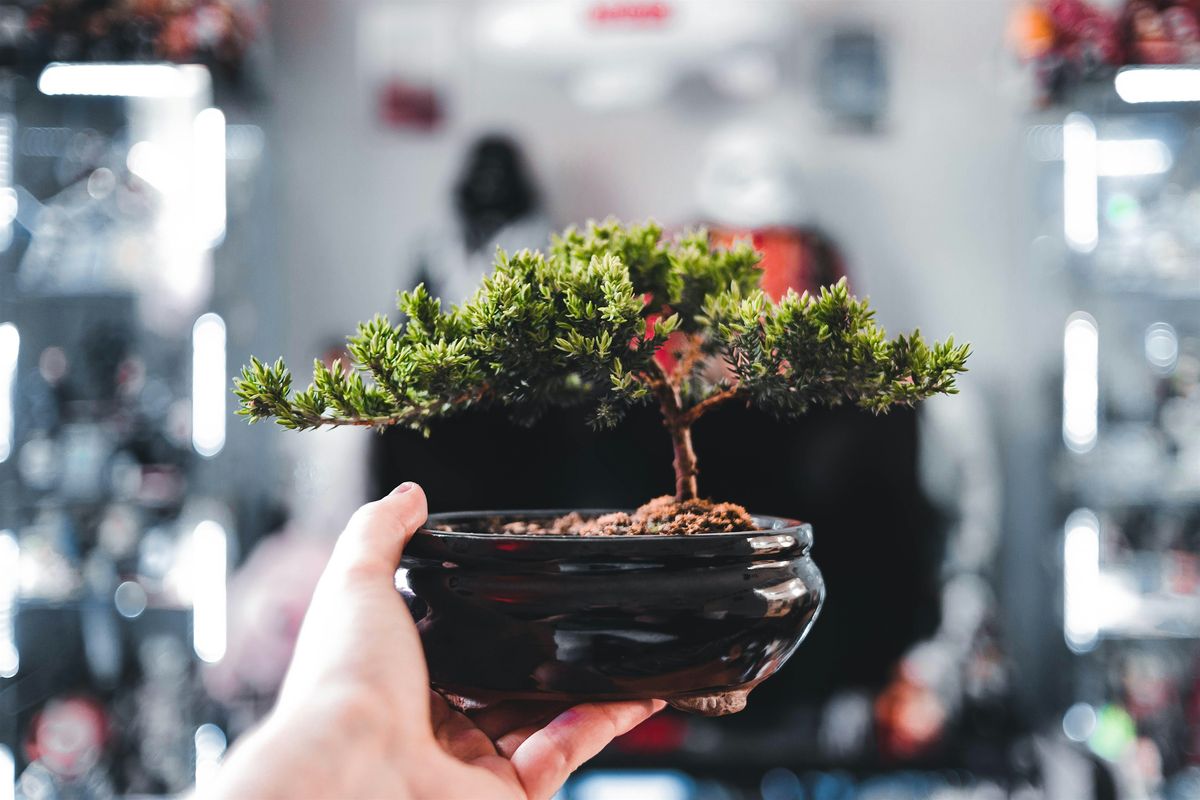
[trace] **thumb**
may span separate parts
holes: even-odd
[[[365,674],[376,678],[380,669],[394,670],[397,658],[405,665],[406,680],[414,679],[423,693],[426,681],[417,631],[393,582],[405,544],[427,517],[425,494],[415,483],[403,483],[385,497],[359,508],[346,526],[319,581],[301,627],[292,661],[283,685],[277,708],[298,709],[311,702],[331,680],[361,679]]]
[[[426,520],[428,511],[426,497],[421,487],[412,482],[404,482],[382,499],[364,505],[355,512],[337,542],[328,567],[333,570],[384,574],[390,578],[398,567],[404,547],[415,532]]]

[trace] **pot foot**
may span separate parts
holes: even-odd
[[[468,697],[444,690],[436,690],[446,701],[450,706],[460,712],[465,713],[486,707],[489,703],[483,700]]]
[[[685,696],[668,699],[668,704],[679,710],[704,716],[721,716],[733,714],[743,710],[746,706],[750,689],[742,688],[723,692],[701,695]]]

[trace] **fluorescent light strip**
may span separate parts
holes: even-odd
[[[1184,67],[1131,67],[1120,70],[1115,78],[1114,85],[1118,96],[1124,101],[1131,104],[1150,103],[1200,102],[1200,69]]]
[[[0,745],[0,800],[15,800],[16,780],[16,767],[14,755],[11,749],[4,745]]]
[[[52,63],[44,68],[38,80],[38,90],[47,95],[68,95],[153,98],[194,97],[206,91],[209,85],[209,73],[204,67],[196,65],[142,64],[78,64]]]
[[[1098,617],[1100,578],[1099,521],[1089,509],[1079,509],[1071,514],[1064,525],[1064,638],[1072,651],[1079,653],[1093,650],[1099,636],[1099,621]]]
[[[205,662],[214,663],[220,661],[225,654],[227,629],[226,586],[227,534],[223,526],[211,519],[198,523],[192,534],[192,546],[190,552],[192,576],[193,629],[193,645],[196,655]]]
[[[192,337],[193,348],[192,391],[192,440],[195,451],[205,457],[215,456],[223,449],[226,435],[226,327],[222,318],[214,313],[205,313],[194,323]]]
[[[14,443],[15,420],[14,405],[14,393],[19,354],[20,339],[19,332],[13,323],[2,323],[0,327],[0,464],[10,457]]]
[[[1062,433],[1065,444],[1074,452],[1083,453],[1091,450],[1096,442],[1098,430],[1098,331],[1095,319],[1083,312],[1076,312],[1069,319],[1064,332],[1063,357],[1063,400]]]
[[[20,664],[19,653],[15,636],[15,614],[19,591],[20,555],[18,542],[14,534],[8,530],[0,531],[0,678],[11,678],[17,674]]]
[[[1161,174],[1169,170],[1173,163],[1173,157],[1168,147],[1159,139],[1130,139],[1126,140],[1102,140],[1097,143],[1097,175],[1108,177],[1123,177]]]
[[[15,117],[11,114],[0,114],[0,187],[7,188],[12,188],[14,140],[16,128]]]
[[[210,247],[218,245],[224,236],[226,224],[226,121],[222,112],[215,108],[207,108],[196,115],[193,125],[194,157],[193,162],[193,188],[191,199],[194,204],[193,218],[198,227],[198,234],[203,245]]]
[[[218,770],[223,755],[227,746],[227,738],[223,730],[215,724],[206,723],[199,726],[194,733],[195,761],[195,787],[198,795],[203,795],[210,786]]]
[[[14,141],[16,129],[15,117],[11,114],[0,114],[0,250],[7,249],[12,240],[12,222],[16,219],[18,211],[18,194],[13,186],[13,167]]]
[[[126,165],[131,172],[164,194],[176,188],[177,180],[175,164],[165,156],[160,147],[151,141],[139,141],[130,146],[126,159]]]
[[[575,779],[570,792],[570,797],[580,800],[627,800],[634,797],[640,800],[685,800],[700,794],[690,777],[673,770],[643,771],[609,770],[597,770]]]
[[[1087,115],[1073,113],[1067,116],[1063,126],[1064,194],[1064,231],[1068,246],[1079,252],[1090,252],[1095,248],[1098,238],[1098,147],[1095,127]]]

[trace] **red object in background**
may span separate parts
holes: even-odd
[[[1055,45],[1056,35],[1054,23],[1046,9],[1037,6],[1025,5],[1015,10],[1008,25],[1008,39],[1022,60],[1036,60],[1049,54]]]
[[[1046,6],[1054,27],[1056,48],[1068,62],[1118,64],[1122,62],[1122,48],[1115,17],[1083,0],[1053,0]]]
[[[739,241],[749,240],[753,247],[763,255],[759,266],[764,272],[761,286],[768,296],[777,301],[790,289],[800,293],[805,291],[814,292],[823,286],[835,283],[845,275],[843,263],[833,243],[820,232],[790,227],[772,227],[754,230],[744,230],[715,227],[710,232],[713,243],[727,248]]]
[[[1128,0],[1117,13],[1110,12],[1087,0],[1043,0],[1039,3],[1025,3],[1015,11],[1009,25],[1009,33],[1013,46],[1021,56],[1044,65],[1043,82],[1060,80],[1059,72],[1065,67],[1077,73],[1076,77],[1088,77],[1098,67],[1110,68],[1130,64],[1200,64],[1200,3],[1195,0]]]
[[[682,746],[687,734],[687,721],[682,716],[669,712],[650,718],[632,730],[614,740],[613,747],[621,752],[635,754],[658,754],[676,751]]]
[[[1177,5],[1164,11],[1162,15],[1167,31],[1177,46],[1180,63],[1200,63],[1200,8],[1193,6]]]
[[[946,710],[935,692],[920,682],[906,675],[903,670],[875,700],[876,741],[880,752],[885,758],[902,761],[912,759],[928,753],[939,743],[944,732],[947,720]]]
[[[253,0],[100,0],[63,2],[59,0],[38,0],[28,11],[25,26],[30,36],[22,45],[31,61],[52,60],[87,61],[139,61],[162,59],[179,63],[200,62],[235,70],[239,67],[244,54],[264,24],[265,9]]]
[[[381,119],[391,127],[428,131],[434,129],[441,123],[443,116],[442,102],[434,88],[410,84],[400,79],[392,79],[385,84],[379,93],[379,111]]]
[[[762,255],[759,265],[764,273],[761,283],[762,289],[773,300],[778,301],[790,289],[800,293],[807,291],[814,294],[820,287],[835,283],[845,275],[843,261],[833,241],[818,230],[779,226],[750,230],[713,226],[709,228],[712,244],[727,248],[746,240]],[[673,370],[678,360],[674,353],[685,349],[686,337],[682,332],[675,332],[655,357],[664,368]]]
[[[1173,64],[1200,63],[1200,4],[1193,2],[1164,2],[1160,0],[1129,0],[1122,15],[1121,26],[1127,50],[1127,63],[1160,64]]]
[[[41,761],[53,774],[68,778],[78,777],[86,773],[100,760],[109,737],[108,718],[102,704],[90,698],[76,696],[51,700],[34,717],[25,751],[31,761]]]
[[[670,4],[663,2],[611,2],[605,3],[601,2],[590,8],[588,15],[590,20],[596,24],[625,23],[647,23],[660,24],[665,22],[672,16],[672,10]]]
[[[1180,550],[1171,550],[1168,555],[1166,572],[1168,588],[1174,593],[1186,595],[1195,594],[1200,587],[1200,557],[1192,553]]]
[[[1156,4],[1145,0],[1135,0],[1126,6],[1122,22],[1128,47],[1128,60],[1133,63],[1154,64],[1169,64],[1180,63],[1181,49],[1173,39],[1165,20]]]

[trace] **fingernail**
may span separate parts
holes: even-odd
[[[395,495],[406,493],[416,486],[415,482],[406,481],[394,488],[390,494]]]

